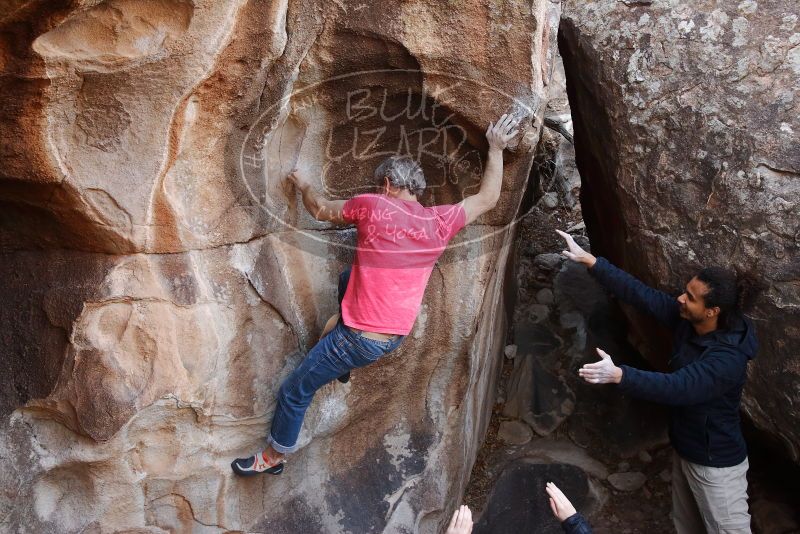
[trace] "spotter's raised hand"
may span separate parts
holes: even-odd
[[[570,260],[583,264],[590,268],[593,267],[596,261],[596,257],[586,251],[578,245],[570,234],[559,230],[555,231],[566,241],[567,249],[562,251],[562,254]]]

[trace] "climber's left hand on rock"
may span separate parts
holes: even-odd
[[[598,384],[619,383],[622,378],[622,369],[614,365],[610,355],[598,347],[597,352],[601,359],[599,362],[584,365],[578,372],[579,376],[589,383],[594,384]]]

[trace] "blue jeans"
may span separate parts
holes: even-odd
[[[305,413],[317,390],[327,383],[348,372],[352,369],[368,365],[394,350],[401,344],[405,336],[401,336],[389,341],[380,341],[366,338],[346,327],[340,320],[332,331],[325,336],[310,350],[305,359],[282,384],[279,390],[276,408],[267,442],[279,453],[290,453],[296,451],[296,444]],[[339,291],[341,301],[350,271],[346,271],[340,278]]]

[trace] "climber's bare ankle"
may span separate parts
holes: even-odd
[[[284,458],[284,454],[277,451],[270,445],[267,449],[264,450],[264,454],[269,458],[264,458],[271,463],[275,461],[281,460]]]

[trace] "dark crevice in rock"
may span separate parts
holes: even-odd
[[[86,302],[96,298],[97,289],[110,266],[107,257],[85,253],[79,254],[51,254],[44,263],[41,253],[29,252],[0,255],[0,300],[11,305],[0,306],[0,323],[4,325],[0,340],[5,368],[2,375],[13,387],[0,387],[0,417],[4,418],[13,410],[36,398],[44,398],[53,390],[65,359],[73,322],[78,317]],[[57,291],[63,284],[64,277],[70,281],[67,290]]]
[[[607,184],[617,172],[615,165],[617,159],[603,154],[595,140],[602,138],[608,143],[604,147],[612,149],[616,146],[613,140],[614,129],[608,114],[606,104],[600,100],[599,91],[592,81],[586,80],[582,71],[592,61],[582,53],[581,47],[575,42],[579,34],[569,26],[573,23],[568,19],[563,19],[558,35],[559,49],[563,59],[567,83],[566,87],[574,126],[574,140],[576,164],[581,175],[581,206],[583,216],[594,254],[607,256],[613,260],[624,257],[625,244],[627,233],[626,225],[619,211],[610,207],[620,204],[615,197],[615,189]],[[589,115],[585,110],[592,110]]]
[[[778,442],[775,437],[757,428],[748,417],[743,417],[744,436],[747,442],[750,467],[748,474],[749,491],[750,497],[749,502],[755,532],[795,532],[800,522],[800,468],[786,453],[786,445]]]

